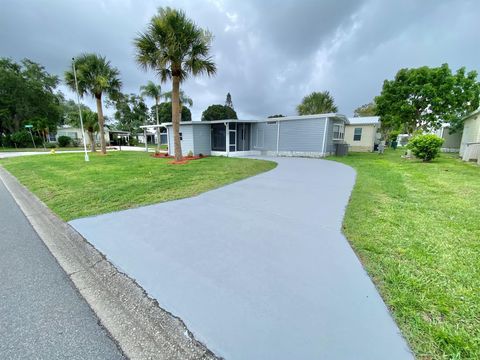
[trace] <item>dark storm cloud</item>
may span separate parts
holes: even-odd
[[[3,0],[0,15],[0,55],[20,59],[26,57],[44,64],[49,71],[62,76],[70,64],[71,57],[83,52],[97,52],[107,57],[121,72],[125,92],[138,92],[139,86],[156,75],[140,70],[134,61],[133,37],[143,29],[158,6],[173,6],[182,8],[201,26],[209,29],[215,36],[212,52],[218,67],[218,74],[212,78],[190,78],[182,86],[194,101],[193,113],[196,120],[207,106],[213,103],[223,103],[227,92],[231,92],[236,110],[243,117],[260,117],[275,113],[294,114],[296,105],[306,93],[316,90],[331,90],[342,113],[351,114],[354,108],[369,101],[379,93],[384,78],[392,78],[400,67],[428,65],[434,66],[447,62],[455,69],[463,65],[477,70],[480,51],[477,36],[480,5],[478,1],[418,1],[414,0],[396,1],[369,0],[359,1],[220,1],[130,1],[126,0],[82,1],[24,1]],[[164,84],[165,91],[170,88],[170,84]],[[63,88],[69,97],[73,95]]]

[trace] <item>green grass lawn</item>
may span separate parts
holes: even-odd
[[[480,167],[470,163],[464,163],[453,156],[444,154],[432,163],[423,163],[417,160],[404,160],[400,158],[401,151],[388,151],[385,155],[353,153],[343,158],[330,158],[352,166],[357,172],[357,179],[344,220],[344,232],[376,284],[408,341],[419,359],[480,359]]]
[[[0,164],[15,176],[62,218],[66,220],[130,208],[143,205],[193,196],[221,186],[274,168],[277,163],[259,160],[216,157],[210,157],[190,162],[184,165],[170,165],[171,159],[154,158],[143,152],[128,152],[112,152],[105,156],[94,154],[90,156],[90,162],[86,164],[82,153],[19,157],[0,160]]]

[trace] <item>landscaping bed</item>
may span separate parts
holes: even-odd
[[[480,359],[480,167],[460,160],[453,154],[442,154],[439,159],[427,164],[419,160],[401,158],[403,152],[390,150],[383,155],[372,153],[354,153],[342,158],[329,158],[349,165],[357,170],[357,179],[344,220],[344,232],[379,290],[416,355],[420,359]]]

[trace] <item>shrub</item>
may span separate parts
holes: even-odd
[[[419,158],[426,162],[430,161],[437,157],[440,151],[441,145],[443,144],[444,140],[435,135],[431,134],[424,135],[417,135],[412,138],[409,142],[407,146],[417,158]]]
[[[32,138],[31,134],[29,132],[25,131],[18,131],[20,132],[16,132],[11,135],[11,141],[13,145],[20,148],[27,147],[33,147]],[[37,146],[41,146],[42,144],[42,139],[36,136],[33,136],[34,141]]]
[[[138,139],[131,137],[129,139],[129,145],[132,146],[138,146],[139,144],[139,143]]]
[[[66,147],[71,143],[72,139],[68,136],[67,136],[61,135],[63,136],[59,136],[57,140],[58,140],[59,147]]]
[[[45,142],[45,147],[51,149],[53,149],[57,147],[59,145],[55,142],[47,142],[46,144]]]

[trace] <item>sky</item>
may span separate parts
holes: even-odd
[[[71,64],[71,58],[85,52],[93,52],[103,55],[120,71],[124,93],[139,93],[139,88],[149,80],[160,82],[153,71],[143,71],[135,62],[133,40],[146,26],[159,7],[168,6],[182,9],[201,27],[209,30],[214,35],[211,54],[217,66],[217,74],[213,77],[190,77],[180,87],[193,99],[192,120],[200,120],[202,111],[212,104],[224,104],[227,92],[231,93],[234,106],[239,118],[255,119],[274,114],[296,115],[296,107],[304,96],[314,91],[330,91],[341,113],[351,117],[355,108],[370,101],[379,94],[385,79],[392,79],[400,68],[449,64],[453,71],[464,65],[469,70],[480,71],[480,0],[338,0],[334,1],[310,0],[245,0],[239,1],[217,0],[177,0],[173,1],[129,0],[1,0],[0,21],[0,57],[9,57],[15,60],[27,58],[40,63],[50,72],[61,77]],[[69,98],[74,98],[74,94],[61,84],[60,89]],[[94,102],[90,97],[82,100],[94,110]],[[169,91],[172,84],[164,82],[162,91]],[[106,109],[106,114],[113,114],[114,108]],[[154,105],[149,98],[147,104]]]

